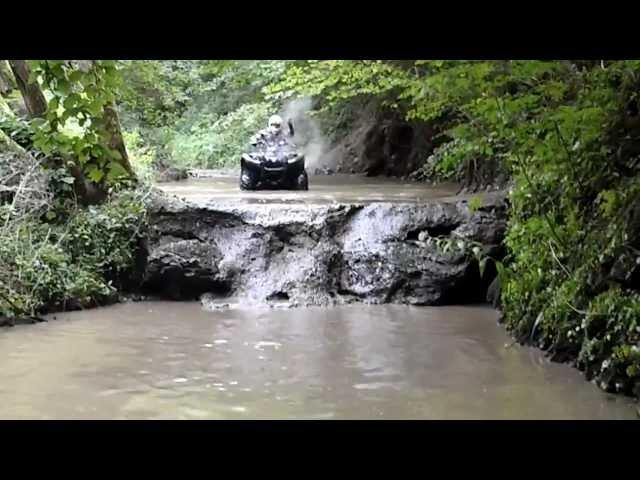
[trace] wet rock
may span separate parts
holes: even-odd
[[[228,291],[227,279],[220,276],[218,265],[222,256],[215,244],[204,242],[197,239],[181,239],[165,237],[153,249],[148,256],[144,282],[146,287],[163,294],[168,297],[175,299],[188,298],[197,298],[200,294],[210,291]]]
[[[316,167],[314,171],[315,176],[316,175],[334,175],[336,172],[332,169],[328,167],[324,166],[321,167]]]
[[[156,181],[161,183],[164,182],[170,182],[182,180],[188,178],[188,173],[186,169],[171,167],[163,170],[158,173],[156,177]]]
[[[496,276],[490,285],[487,292],[486,300],[496,308],[500,308],[501,298],[501,286],[500,282],[499,277]]]
[[[118,303],[130,303],[139,302],[152,301],[154,298],[151,296],[142,294],[138,292],[129,292],[127,293],[120,293],[118,299]]]
[[[18,325],[22,325],[33,324],[42,322],[46,322],[47,320],[41,317],[34,316],[10,317],[0,316],[0,327],[12,327]]]
[[[219,296],[232,295],[245,304],[288,306],[343,304],[358,301],[373,303],[406,303],[420,305],[431,305],[482,301],[486,295],[477,266],[471,256],[460,253],[444,253],[425,241],[428,237],[454,235],[483,243],[489,248],[502,240],[506,225],[506,213],[503,194],[484,194],[484,207],[475,211],[470,210],[465,200],[454,198],[417,204],[412,203],[336,204],[326,205],[189,202],[157,194],[150,212],[152,229],[145,283],[151,291],[160,289],[173,298],[193,298],[205,292],[212,292]]]

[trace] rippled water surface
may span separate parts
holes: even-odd
[[[391,178],[344,175],[314,176],[310,177],[309,191],[285,191],[281,190],[265,191],[239,191],[238,175],[222,175],[209,178],[192,179],[162,184],[157,185],[167,192],[192,201],[206,201],[244,203],[290,203],[313,204],[391,202],[415,202],[454,196],[460,188],[453,184],[444,184],[437,186],[430,186],[424,183],[409,182]]]
[[[425,308],[402,306],[352,306],[328,308],[203,311],[198,303],[146,302],[64,314],[47,323],[0,330],[0,418],[60,419],[91,418],[110,419],[293,419],[385,419],[635,419],[635,406],[627,399],[606,395],[568,366],[549,363],[535,350],[514,346],[496,322],[496,311],[483,307],[455,307]]]

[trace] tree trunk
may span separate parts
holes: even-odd
[[[16,87],[14,78],[10,71],[6,60],[0,60],[0,96],[6,96],[12,92]]]
[[[29,83],[30,70],[25,60],[10,60],[9,63],[14,74],[17,85],[24,99],[25,105],[30,117],[43,117],[47,109],[47,102],[39,85],[35,82]]]
[[[125,144],[123,139],[117,111],[114,103],[110,103],[104,107],[103,116],[104,123],[109,136],[109,147],[119,153],[121,157],[120,163],[131,177],[135,177],[135,174],[130,164]]]
[[[131,166],[121,130],[119,119],[116,108],[115,102],[111,102],[103,107],[103,113],[102,117],[108,137],[108,144],[109,148],[118,152],[121,157],[119,163],[129,175],[131,178],[135,178],[135,174]],[[71,61],[74,67],[86,73],[93,67],[95,60],[89,60],[79,61]]]
[[[98,185],[88,180],[82,171],[82,169],[76,164],[74,164],[68,168],[68,172],[75,178],[75,192],[81,204],[85,206],[99,204],[105,201],[108,195],[105,189],[102,185]]]

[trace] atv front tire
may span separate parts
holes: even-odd
[[[246,169],[242,169],[240,177],[240,190],[256,190],[257,184],[257,180],[256,182],[255,176],[252,172]]]
[[[306,171],[303,172],[303,173],[298,176],[295,182],[294,189],[297,190],[302,190],[307,191],[308,189],[308,176]]]

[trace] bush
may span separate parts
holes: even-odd
[[[87,209],[79,208],[69,214],[68,220],[61,223],[46,223],[33,216],[24,217],[16,221],[9,221],[0,232],[0,263],[4,266],[0,271],[0,316],[14,317],[29,316],[54,309],[76,308],[105,303],[113,299],[117,292],[117,282],[134,271],[138,241],[145,235],[146,217],[142,191],[124,191],[103,205]]]

